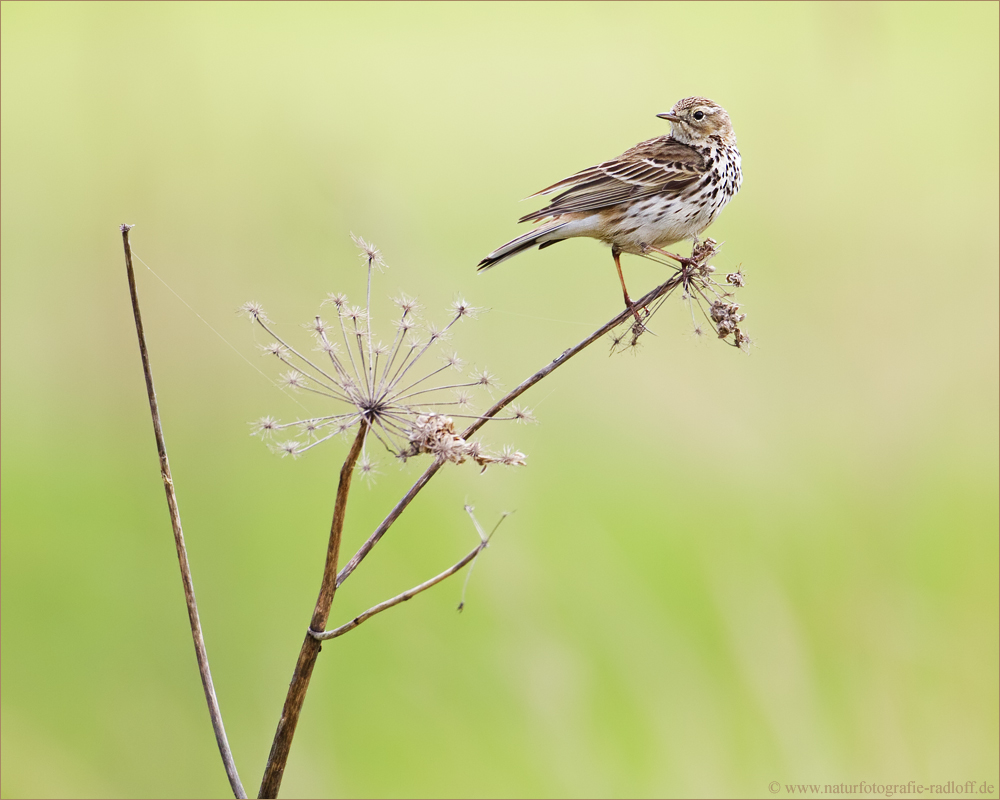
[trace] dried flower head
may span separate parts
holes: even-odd
[[[745,276],[741,269],[734,272],[726,274],[726,282],[739,288],[745,286]]]
[[[266,354],[280,357],[288,353],[288,349],[278,342],[277,341],[264,345],[260,345],[261,350]]]
[[[636,348],[640,338],[647,329],[648,320],[675,290],[680,290],[681,299],[688,305],[691,312],[694,335],[699,337],[705,333],[697,318],[700,314],[721,339],[738,348],[747,350],[752,341],[739,326],[746,316],[734,300],[734,289],[745,286],[745,276],[741,269],[726,274],[724,283],[719,283],[714,277],[716,269],[709,261],[719,254],[720,247],[715,240],[708,238],[695,244],[690,258],[681,259],[679,268],[650,252],[646,257],[677,269],[676,273],[670,280],[666,292],[644,309],[646,316],[642,323],[629,319],[628,328],[612,334],[612,351]]]
[[[526,456],[523,452],[518,451],[511,446],[507,445],[503,449],[499,457],[495,459],[496,462],[508,466],[526,466]]]
[[[250,424],[253,426],[252,435],[258,435],[265,439],[274,434],[275,431],[279,429],[279,422],[273,417],[269,416],[265,416]]]
[[[269,322],[261,304],[253,301],[248,301],[239,308],[238,312],[247,316],[252,323],[262,319],[265,322]]]
[[[371,485],[379,473],[377,466],[371,459],[370,455],[365,451],[360,457],[355,467],[356,472]]]
[[[329,325],[317,314],[312,322],[304,324],[303,327],[311,331],[316,334],[321,334],[327,332]]]
[[[321,305],[332,305],[339,309],[343,308],[346,304],[348,300],[347,295],[342,293],[329,293],[326,300],[323,301]]]
[[[290,370],[280,376],[282,384],[294,389],[304,389],[309,388],[307,379],[302,373],[296,370]]]
[[[255,424],[254,433],[265,437],[295,427],[303,441],[287,441],[274,448],[283,455],[299,456],[319,444],[362,424],[365,428],[365,445],[358,468],[367,478],[376,474],[366,447],[369,433],[395,456],[405,459],[423,453],[458,464],[469,458],[484,467],[491,463],[522,464],[524,455],[505,452],[495,456],[465,442],[455,430],[455,419],[479,420],[480,416],[467,410],[473,403],[473,392],[497,386],[495,376],[483,369],[467,377],[447,377],[447,373],[463,372],[466,363],[454,352],[423,371],[418,366],[432,349],[447,338],[460,319],[474,316],[478,310],[462,299],[451,304],[449,321],[444,326],[421,325],[415,317],[418,301],[403,294],[394,301],[399,310],[390,344],[374,339],[371,315],[371,277],[381,257],[374,245],[354,237],[368,257],[367,299],[364,306],[350,304],[345,294],[330,294],[324,303],[333,307],[337,317],[329,323],[318,316],[305,326],[316,342],[311,352],[293,346],[274,333],[259,304],[249,303],[241,309],[274,338],[274,342],[261,348],[289,368],[280,377],[281,385],[332,401],[345,408],[283,424],[267,416]],[[517,409],[513,415],[493,419],[527,419],[527,413]],[[453,408],[446,417],[440,409]]]
[[[533,423],[537,421],[531,409],[524,408],[517,405],[511,405],[510,410],[514,420],[521,423]]]
[[[317,439],[321,428],[321,424],[320,420],[310,419],[308,420],[304,420],[299,423],[301,429],[307,440]]]
[[[301,453],[304,447],[299,442],[290,440],[276,445],[272,448],[283,457],[290,456],[294,458],[298,457]]]
[[[499,389],[500,385],[495,375],[484,368],[473,373],[472,377],[475,385],[482,386],[488,390]]]
[[[361,251],[359,255],[362,261],[366,262],[369,269],[376,269],[380,271],[384,270],[386,266],[380,251],[374,244],[365,241],[363,238],[351,233],[351,238],[354,243]]]
[[[421,308],[418,302],[413,298],[411,298],[404,294],[402,294],[397,298],[393,298],[393,303],[397,305],[403,313],[404,318],[408,315],[414,314]]]
[[[462,298],[458,298],[451,304],[451,310],[459,316],[467,316],[474,319],[477,318],[483,309],[473,306]]]

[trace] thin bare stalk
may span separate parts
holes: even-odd
[[[367,423],[362,421],[350,450],[341,469],[325,565],[320,590],[308,630],[299,654],[267,762],[258,797],[263,798],[276,798],[278,793],[297,724],[316,659],[322,645],[312,634],[324,632],[337,586],[336,580],[341,539],[346,515],[347,501],[354,469],[362,450],[368,429]]]
[[[462,439],[467,439],[518,397],[563,364],[621,324],[632,315],[632,309],[625,309],[576,345],[568,349],[499,400],[461,434]],[[348,578],[420,491],[440,468],[444,462],[437,460],[429,466],[343,568],[337,578],[338,587]],[[636,302],[635,307],[641,308],[654,302],[676,288],[683,281],[683,273],[677,273]]]
[[[309,634],[317,640],[324,641],[338,637],[352,630],[373,616],[406,601],[439,583],[459,571],[473,560],[488,545],[488,541],[484,540],[459,561],[438,575],[394,597],[376,605],[359,615],[349,622],[334,629],[319,634],[310,629]]]
[[[134,275],[129,238],[130,225],[121,225],[127,273],[138,339],[160,465],[181,573],[183,586],[198,666],[218,747],[235,797],[240,798],[247,797],[238,775],[227,738],[210,671],[206,648],[199,617],[174,486],[171,476],[141,317]]]

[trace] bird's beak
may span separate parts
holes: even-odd
[[[676,115],[671,112],[667,112],[665,113],[656,114],[658,118],[665,119],[671,122],[680,122],[680,118]]]

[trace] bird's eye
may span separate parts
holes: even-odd
[[[694,112],[693,117],[696,120],[702,120],[705,116],[703,112],[699,110],[699,111]]]

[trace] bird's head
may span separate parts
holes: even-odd
[[[719,137],[725,144],[736,145],[736,139],[729,116],[723,108],[707,98],[701,97],[690,97],[678,101],[669,113],[662,113],[656,116],[672,122],[672,134],[675,139],[688,144],[696,144],[704,141],[713,136]]]

